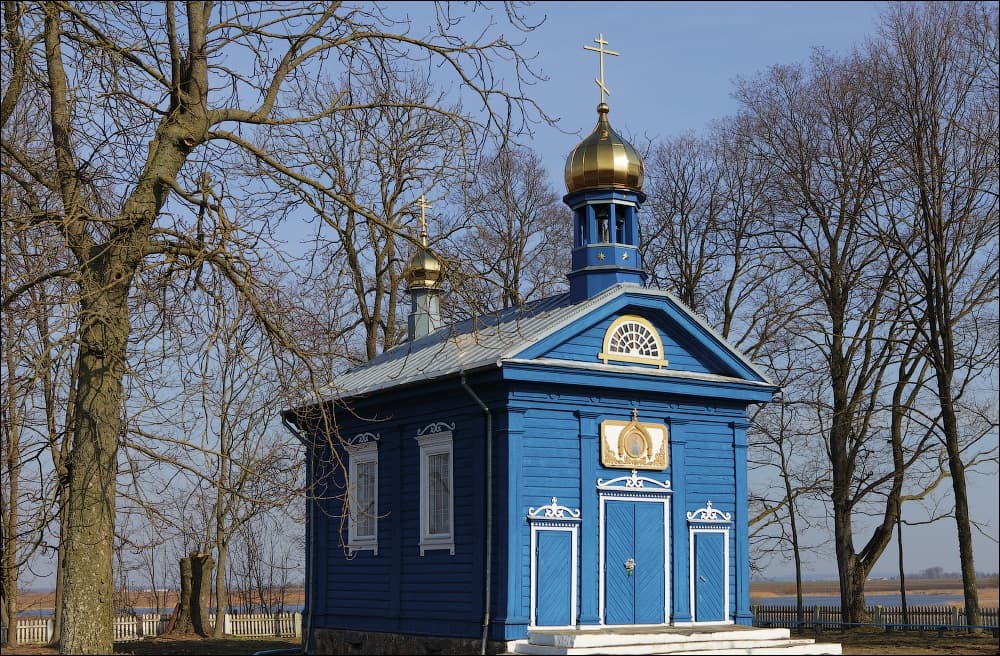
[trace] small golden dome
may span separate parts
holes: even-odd
[[[598,124],[593,132],[576,146],[567,159],[565,169],[565,180],[568,193],[587,189],[612,187],[641,191],[644,177],[644,163],[634,147],[612,129],[608,120],[609,106],[602,102],[597,108],[599,115]]]
[[[424,246],[420,246],[414,253],[407,262],[403,275],[408,287],[434,287],[438,285],[443,275],[442,263]]]

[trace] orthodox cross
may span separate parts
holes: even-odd
[[[423,194],[419,198],[417,204],[421,211],[420,219],[421,225],[421,237],[422,245],[427,247],[427,230],[425,213],[425,209],[429,209],[433,206],[428,202]]]
[[[610,55],[617,56],[621,53],[614,51],[608,50],[604,48],[608,43],[604,38],[602,32],[598,38],[593,40],[599,47],[595,47],[587,45],[583,46],[584,48],[598,53],[600,60],[600,78],[595,80],[601,91],[601,103],[603,104],[605,100],[605,95],[610,95],[610,91],[606,88],[604,79],[605,75],[604,60],[604,55]]]

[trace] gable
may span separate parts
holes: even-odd
[[[663,294],[651,295],[647,293],[623,294],[525,349],[515,357],[522,359],[561,360],[584,364],[625,366],[639,371],[653,370],[722,376],[757,382],[766,382],[765,378],[720,337],[687,309]],[[615,345],[616,337],[623,337],[627,347],[622,348],[621,341]]]

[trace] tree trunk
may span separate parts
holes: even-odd
[[[223,637],[225,628],[224,622],[226,607],[226,588],[225,579],[226,565],[228,557],[228,543],[222,539],[217,542],[217,553],[218,557],[217,568],[215,574],[216,618],[213,636],[217,638]]]
[[[212,585],[212,572],[215,564],[210,554],[206,553],[191,553],[192,583],[191,616],[195,632],[204,637],[209,636],[208,610],[210,606],[210,597]]]
[[[950,397],[950,388],[939,389],[943,414],[946,443],[955,504],[955,518],[958,536],[959,549],[967,625],[978,626],[981,622],[972,544],[972,536],[965,476],[965,466],[963,462],[956,418]]]
[[[170,633],[189,634],[194,632],[193,623],[191,617],[192,577],[192,565],[190,555],[179,559],[180,577],[179,612],[175,623]]]
[[[171,633],[186,634],[196,634],[207,638],[209,624],[207,620],[214,562],[208,553],[194,552],[188,556],[180,559],[181,588],[180,593],[180,609],[177,620]]]
[[[65,532],[62,537],[66,550],[60,652],[66,654],[111,653],[113,642],[113,561],[117,451],[121,431],[122,381],[125,369],[127,337],[130,327],[127,299],[132,273],[109,257],[97,256],[91,266],[92,284],[85,286],[82,302],[79,353],[79,376],[74,418],[73,442],[68,459],[69,491]]]

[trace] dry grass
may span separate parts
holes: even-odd
[[[801,633],[801,637],[813,638],[820,642],[841,643],[844,655],[871,655],[894,654],[938,655],[951,654],[992,655],[1000,653],[1000,641],[990,633],[980,632],[972,634],[961,632],[946,632],[942,635],[932,632],[894,632],[888,633],[881,629],[867,628],[860,628],[851,630],[822,632],[818,635],[811,632]]]
[[[138,641],[114,643],[114,655],[157,656],[190,656],[211,655],[236,656],[249,655],[261,650],[284,649],[301,646],[301,639],[291,638],[254,638],[204,639],[193,636],[164,636],[156,638]],[[2,656],[46,656],[59,654],[57,649],[35,645],[4,647]]]

